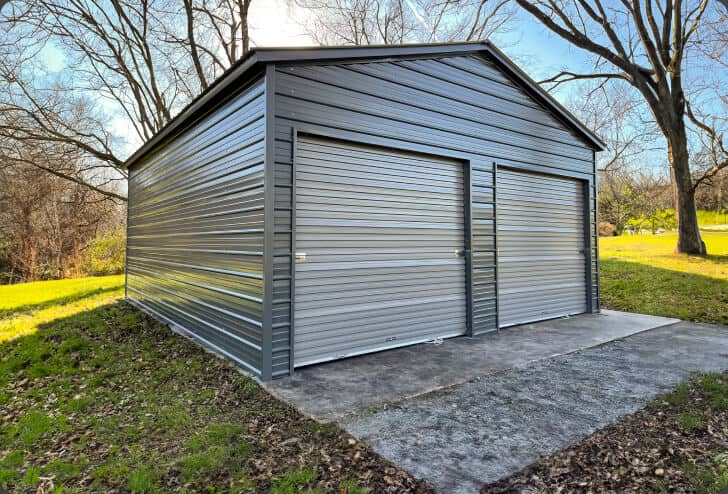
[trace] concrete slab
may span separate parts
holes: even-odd
[[[307,367],[296,371],[295,376],[263,384],[271,393],[292,404],[305,413],[322,422],[336,421],[437,390],[454,386],[494,372],[523,367],[530,363],[592,347],[648,330],[676,323],[676,319],[604,310],[599,314],[591,314],[540,322],[511,328],[472,338],[460,337],[446,340],[440,344],[423,344]]]
[[[678,323],[574,353],[534,362],[527,366],[489,374],[465,383],[405,401],[393,407],[345,419],[342,425],[355,436],[367,442],[380,454],[410,471],[414,476],[426,479],[443,493],[476,493],[484,483],[491,482],[517,471],[536,460],[539,456],[559,450],[629,413],[636,411],[659,393],[667,391],[695,371],[720,371],[728,369],[728,327]]]

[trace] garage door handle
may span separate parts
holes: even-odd
[[[466,251],[462,249],[458,249],[460,250],[455,250],[455,253],[456,257],[463,258],[465,257],[466,253]]]
[[[300,263],[305,262],[306,258],[306,253],[302,252],[296,252],[295,255],[295,261],[296,263]]]

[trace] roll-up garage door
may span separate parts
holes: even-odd
[[[586,312],[586,293],[584,245],[583,186],[581,181],[499,169],[496,182],[497,212],[498,292],[499,326],[507,326],[567,315]]]
[[[299,138],[296,153],[296,210],[295,231],[297,260],[295,270],[294,362],[298,366],[440,338],[464,334],[466,327],[464,240],[463,166],[455,161],[318,138]]]

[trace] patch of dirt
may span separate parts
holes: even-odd
[[[728,483],[728,373],[721,375],[698,375],[689,382],[679,386],[675,392],[660,397],[644,409],[598,431],[589,437],[552,455],[546,456],[521,471],[482,488],[480,494],[603,492],[668,492],[673,493],[720,492]]]

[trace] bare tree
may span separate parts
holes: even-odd
[[[79,153],[73,158],[86,163],[73,176],[62,169],[46,170],[60,177],[82,183],[98,191],[108,191],[107,183],[126,179],[124,163],[125,147],[116,130],[119,120],[131,129],[133,144],[140,144],[148,140],[173,118],[183,107],[249,49],[247,18],[251,0],[15,0],[3,12],[0,28],[0,151],[7,159],[22,160],[16,149],[32,143],[41,147],[52,144],[51,148],[64,154],[50,162],[54,164],[68,163],[66,153]],[[62,59],[63,70],[56,72],[46,70],[47,55],[39,56],[46,47],[52,47]]]
[[[665,159],[656,152],[662,149],[654,144],[660,132],[653,120],[644,118],[644,102],[623,81],[604,80],[600,81],[581,81],[578,88],[571,92],[565,104],[605,142],[607,149],[596,156],[600,187],[599,194],[599,219],[614,225],[617,234],[621,234],[630,219],[647,214],[648,203],[655,193],[663,194],[664,186],[657,177]]]
[[[0,248],[0,282],[30,281],[78,275],[86,245],[102,231],[122,224],[123,219],[121,202],[82,185],[45,172],[42,168],[28,164],[10,163],[0,159]],[[36,149],[32,160],[44,160]],[[71,169],[73,164],[63,164],[64,169]]]
[[[588,73],[561,72],[545,82],[559,83],[584,79],[616,79],[628,82],[644,99],[666,141],[679,221],[677,251],[695,254],[706,254],[706,249],[701,237],[696,214],[694,182],[690,167],[687,113],[689,105],[684,87],[685,71],[689,65],[687,55],[693,39],[707,21],[720,15],[718,4],[707,0],[669,0],[662,2],[651,0],[621,0],[607,4],[599,0],[515,0],[518,4],[554,33],[576,46],[592,54],[595,58],[596,71]]]
[[[655,153],[662,148],[654,143],[659,139],[660,132],[653,120],[645,117],[644,101],[639,97],[622,81],[602,80],[604,81],[582,81],[577,89],[570,93],[566,104],[576,116],[598,135],[606,145],[607,149],[597,155],[597,169],[603,173],[607,173],[634,170],[645,165],[645,160],[650,160],[648,164],[653,167],[663,163],[655,163]]]
[[[288,0],[313,14],[305,26],[313,38],[321,45],[337,45],[398,44],[410,42],[433,42],[459,40],[477,40],[487,38],[495,31],[503,28],[515,13],[508,0]]]

